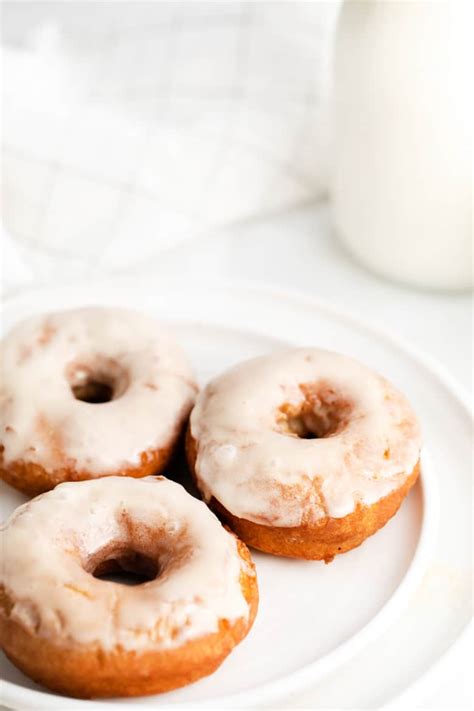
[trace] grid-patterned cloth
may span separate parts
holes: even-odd
[[[8,249],[18,249],[32,268],[48,274],[53,270],[117,269],[141,263],[179,241],[237,220],[268,213],[322,196],[326,188],[328,139],[327,105],[330,47],[339,2],[128,2],[4,3],[4,101],[3,124],[4,154],[4,223],[12,238]]]

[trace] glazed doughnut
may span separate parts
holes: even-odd
[[[177,344],[152,318],[136,312],[120,309],[93,307],[33,317],[17,325],[5,338],[0,347],[2,382],[0,386],[0,478],[30,496],[46,491],[63,481],[90,479],[106,475],[124,475],[138,477],[161,472],[168,461],[195,399],[197,389],[189,365]]]
[[[2,567],[0,581],[0,643],[10,660],[32,679],[60,693],[84,698],[151,694],[171,690],[212,673],[249,631],[256,613],[259,595],[254,569],[247,547],[225,529],[211,511],[177,484],[163,478],[106,477],[102,479],[63,484],[17,508],[1,532]],[[132,587],[93,576],[119,569],[143,573],[149,581]]]
[[[355,360],[329,351],[308,348],[296,349],[258,358],[239,364],[211,382],[201,394],[191,415],[187,438],[187,453],[189,465],[203,497],[246,543],[260,550],[278,555],[330,561],[336,555],[358,546],[392,517],[419,475],[420,433],[417,419],[406,398],[386,380]]]

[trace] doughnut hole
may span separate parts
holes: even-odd
[[[84,570],[96,578],[108,582],[114,582],[129,585],[139,585],[156,579],[162,573],[165,566],[161,564],[161,559],[165,563],[163,556],[163,549],[155,545],[149,536],[145,532],[145,537],[139,535],[130,535],[123,531],[120,535],[92,554],[82,558],[82,566]]]
[[[278,408],[277,417],[277,429],[282,434],[303,439],[318,439],[331,437],[343,431],[347,425],[353,408],[352,403],[346,397],[330,384],[320,381],[316,383],[307,383],[298,385],[302,395],[301,401],[296,404],[292,403],[284,403]]]
[[[145,525],[123,511],[119,519],[119,529],[113,539],[99,549],[89,554],[82,551],[81,563],[84,570],[100,580],[121,583],[127,585],[137,585],[149,582],[182,566],[192,555],[191,543],[184,529],[180,530],[178,535],[165,527]]]
[[[88,358],[84,357],[68,364],[66,371],[66,377],[73,395],[76,400],[92,404],[103,404],[119,398],[125,393],[129,385],[129,378],[127,370],[115,359],[97,355]]]
[[[160,570],[159,563],[153,558],[132,549],[119,549],[108,554],[111,556],[101,560],[95,564],[90,572],[96,578],[106,581],[114,582],[129,585],[139,585],[154,580],[159,576]]]

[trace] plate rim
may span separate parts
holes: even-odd
[[[459,634],[437,659],[422,674],[399,693],[398,693],[381,707],[387,711],[395,711],[399,709],[406,708],[408,704],[412,704],[421,700],[427,686],[436,673],[443,665],[447,661],[456,653],[457,649],[468,637],[474,633],[474,620],[472,616]]]
[[[431,515],[436,514],[435,491],[435,482],[426,477],[422,480],[423,506],[424,510],[420,534],[413,558],[407,571],[390,598],[374,617],[359,631],[327,655],[281,678],[242,692],[193,703],[193,707],[220,707],[270,701],[317,681],[354,656],[368,644],[379,636],[396,614],[402,610],[419,581],[424,570],[414,563],[420,559],[420,555],[429,549],[431,543],[424,534]],[[250,292],[258,298],[259,294],[286,302],[290,300],[333,317],[388,343],[416,363],[420,367],[430,372],[458,403],[468,418],[472,417],[468,394],[444,366],[403,337],[387,328],[318,297],[294,290],[264,285],[247,280],[216,279],[207,280],[204,285],[195,280],[195,287],[204,289],[221,288]],[[10,309],[16,301],[32,298],[36,294],[79,291],[87,286],[88,290],[110,286],[117,288],[131,285],[139,280],[141,285],[148,281],[153,282],[153,275],[146,274],[142,276],[134,275],[107,277],[88,282],[78,281],[69,284],[23,290],[5,298],[5,306]],[[37,700],[50,701],[57,705],[63,697],[19,686],[13,682],[6,682],[4,701],[18,703]],[[419,680],[428,675],[433,667],[447,654],[466,630],[467,624],[441,656],[431,664]],[[165,277],[160,279],[160,290],[164,282],[178,286],[183,283],[181,279]],[[68,699],[72,707],[84,707],[85,700]],[[93,701],[86,701],[89,708],[104,708],[104,704]],[[170,708],[181,708],[187,705],[179,702],[169,704]],[[141,704],[132,703],[129,708],[144,708]],[[429,507],[425,505],[427,496],[433,497]],[[321,668],[317,675],[312,673],[315,665]],[[118,707],[112,700],[107,705],[111,708]],[[186,284],[193,285],[193,279]],[[410,686],[401,693],[408,692]]]

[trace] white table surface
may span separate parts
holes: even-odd
[[[469,395],[472,391],[472,300],[470,294],[439,294],[419,291],[387,282],[367,272],[352,261],[339,245],[331,231],[328,210],[324,205],[308,207],[257,221],[242,223],[212,236],[190,241],[149,261],[146,271],[157,275],[163,274],[200,275],[204,281],[213,277],[250,280],[273,286],[302,291],[321,297],[370,321],[390,329],[407,339],[442,364]],[[410,704],[400,708],[451,709],[467,709],[473,706],[471,655],[473,642],[471,633],[456,647],[410,700]],[[295,704],[300,708],[311,708],[315,693],[308,691]],[[105,269],[104,274],[125,272]]]
[[[325,299],[365,319],[391,329],[443,364],[466,391],[472,392],[472,297],[470,293],[447,294],[416,290],[388,282],[368,272],[353,262],[332,234],[329,211],[325,204],[296,210],[257,221],[241,223],[212,237],[192,241],[149,262],[148,270],[157,273],[174,273],[202,275],[203,280],[214,277],[251,280],[274,286],[303,291]]]

